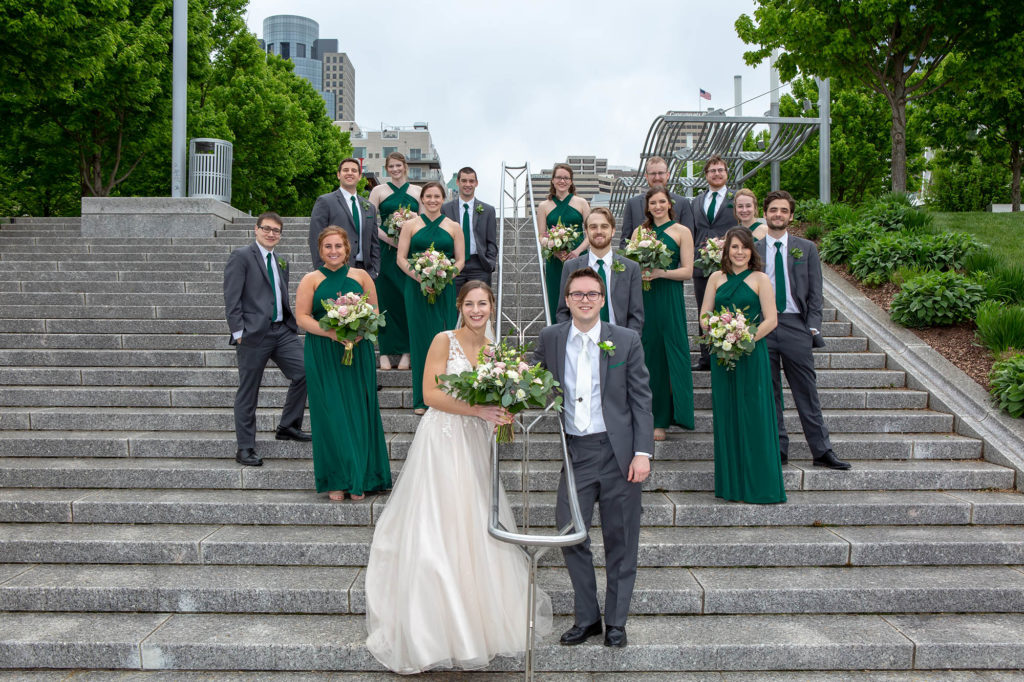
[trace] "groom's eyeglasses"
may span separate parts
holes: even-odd
[[[278,235],[282,234],[282,228],[277,228],[260,225],[256,226],[261,230],[269,234]]]
[[[599,291],[579,292],[577,291],[568,293],[568,297],[575,302],[581,302],[585,299],[590,302],[596,302],[604,295]]]

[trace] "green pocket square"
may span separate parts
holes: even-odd
[[[625,364],[625,361],[623,361],[609,366],[609,369],[613,369],[617,367],[621,366]]]

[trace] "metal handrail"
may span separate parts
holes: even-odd
[[[551,319],[536,222],[529,165],[509,166],[503,162],[501,183],[499,245],[497,283],[497,309],[495,338],[500,340],[503,322],[507,322],[521,344],[525,342],[526,332],[539,322],[541,327]],[[539,558],[552,548],[580,544],[588,535],[578,498],[572,464],[569,455],[564,432],[559,419],[559,431],[571,522],[554,534],[542,535],[529,533],[529,473],[531,430],[542,419],[556,415],[553,401],[528,423],[522,413],[516,417],[515,426],[522,435],[523,454],[521,464],[524,533],[505,528],[498,517],[501,489],[498,445],[492,442],[492,497],[488,532],[494,538],[520,547],[529,558],[526,647],[524,655],[525,679],[529,682],[534,679],[534,651],[536,595],[536,573]],[[536,254],[542,285],[543,314],[524,321],[521,305],[515,305],[515,319],[508,315],[503,305],[505,290],[504,278],[508,265],[505,260],[506,199],[512,200],[512,228],[515,233],[515,255],[520,269],[524,264],[519,247],[524,227],[533,226],[529,238]],[[519,208],[521,200],[529,212],[530,222],[526,225],[520,224]],[[518,179],[525,175],[526,184],[525,197],[518,193]],[[511,190],[506,188],[506,179],[512,180]]]

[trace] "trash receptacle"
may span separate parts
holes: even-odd
[[[229,141],[211,138],[194,138],[190,141],[189,156],[188,196],[196,198],[211,198],[230,203],[231,197],[231,182],[233,146]]]

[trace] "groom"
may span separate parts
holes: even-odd
[[[534,357],[559,380],[565,400],[562,418],[583,517],[589,532],[595,503],[599,503],[606,561],[605,646],[625,647],[627,643],[625,625],[636,575],[641,506],[641,484],[650,474],[650,456],[654,452],[652,398],[640,337],[634,330],[599,321],[605,297],[605,284],[593,269],[586,267],[573,271],[566,280],[564,295],[572,319],[542,329]],[[575,623],[559,640],[565,645],[575,645],[603,632],[589,537],[581,544],[562,549],[575,594]],[[571,522],[564,472],[557,493],[556,522],[560,528]]]

